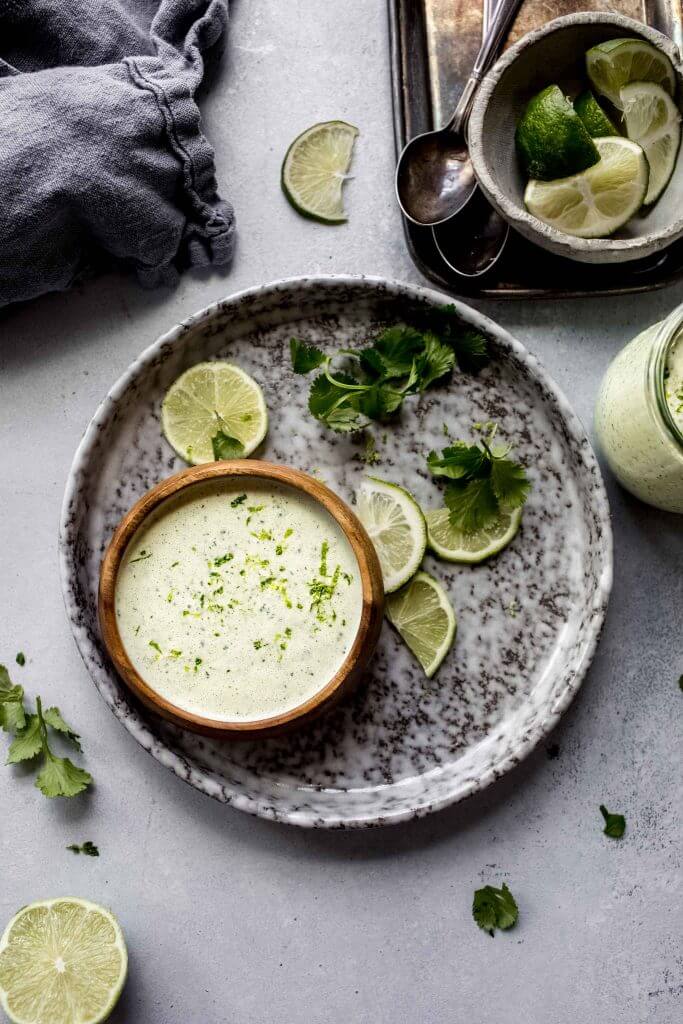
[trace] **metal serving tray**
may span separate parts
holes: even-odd
[[[449,117],[472,67],[481,38],[482,0],[389,0],[395,133],[397,154],[409,138],[445,123]],[[650,259],[609,266],[580,264],[553,255],[512,233],[504,254],[492,270],[481,278],[465,279],[454,274],[440,256],[430,230],[403,220],[410,255],[422,273],[445,290],[458,295],[503,298],[540,298],[621,294],[653,290],[667,285],[683,274],[683,239]],[[683,32],[679,0],[617,0],[582,3],[577,0],[525,0],[511,31],[509,43],[557,16],[584,10],[617,12],[641,21],[670,36],[681,47]]]

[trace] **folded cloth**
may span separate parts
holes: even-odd
[[[133,267],[143,285],[170,284],[187,265],[225,264],[231,259],[234,239],[233,208],[217,195],[213,149],[203,135],[195,95],[204,73],[203,53],[218,41],[227,24],[227,0],[0,0],[0,306],[49,291],[66,289],[78,278],[117,262]]]

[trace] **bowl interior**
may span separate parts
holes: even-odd
[[[524,208],[523,197],[526,182],[515,148],[515,129],[526,105],[533,95],[550,84],[557,84],[573,98],[590,84],[585,72],[584,53],[593,46],[612,38],[641,36],[651,41],[643,31],[613,23],[575,23],[565,25],[527,45],[504,71],[493,90],[483,118],[481,140],[484,161],[490,174],[506,199],[522,212]],[[611,238],[618,239],[640,239],[667,231],[681,217],[681,201],[683,197],[683,162],[679,158],[670,182],[659,201],[648,211],[635,217]],[[597,246],[605,245],[603,239],[590,240]],[[679,78],[678,91],[679,102],[681,90]]]

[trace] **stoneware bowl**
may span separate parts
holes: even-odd
[[[146,706],[173,724],[216,739],[243,740],[270,737],[302,726],[333,706],[357,685],[375,649],[382,623],[384,597],[381,570],[375,550],[363,526],[347,504],[322,483],[307,474],[288,467],[255,460],[238,460],[217,462],[186,469],[164,480],[141,497],[119,523],[103,559],[100,574],[98,608],[101,635],[106,648],[121,678]],[[233,480],[270,481],[306,494],[320,504],[337,523],[346,537],[358,562],[362,591],[362,607],[358,631],[349,653],[337,672],[318,693],[304,703],[278,716],[252,721],[224,721],[202,717],[172,704],[152,688],[133,666],[120,636],[115,611],[115,595],[118,572],[129,544],[148,517],[167,500],[200,484],[227,478]]]
[[[558,255],[582,262],[597,263],[621,262],[652,256],[683,235],[683,160],[679,158],[671,180],[659,201],[644,215],[637,215],[614,235],[605,239],[579,239],[546,225],[526,211],[523,202],[525,180],[516,154],[514,137],[517,123],[529,99],[547,85],[557,83],[572,96],[587,85],[583,55],[592,46],[616,37],[641,37],[665,53],[673,64],[678,82],[677,99],[683,95],[679,53],[672,40],[637,21],[615,14],[608,15],[590,12],[569,15],[554,20],[541,29],[531,32],[508,50],[485,78],[477,95],[469,124],[469,145],[472,162],[480,185],[492,204],[514,229],[529,240]]]

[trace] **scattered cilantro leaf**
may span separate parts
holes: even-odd
[[[45,723],[53,729],[66,737],[74,746],[78,752],[82,752],[82,748],[80,742],[80,737],[64,720],[58,708],[53,706],[47,709],[43,712],[43,716]]]
[[[368,466],[376,465],[382,461],[381,456],[377,449],[375,439],[372,434],[368,433],[365,440],[365,448],[363,453],[359,457]]]
[[[66,849],[75,853],[76,854],[82,854],[93,857],[99,857],[99,849],[93,842],[88,840],[81,844],[71,844],[66,847]]]
[[[367,353],[373,350],[379,357],[379,362],[383,369],[383,378],[388,379],[399,378],[410,374],[414,359],[422,350],[424,346],[423,335],[415,329],[404,325],[398,325],[386,329],[375,339],[370,349],[363,350]]]
[[[621,838],[624,834],[626,826],[626,821],[624,816],[620,814],[615,814],[607,811],[604,805],[600,805],[599,809],[605,821],[605,827],[603,833],[613,838]]]
[[[231,500],[230,504],[232,508],[237,507],[242,504],[247,500],[246,492],[237,496]]]
[[[26,661],[25,654],[21,651],[17,653],[15,660],[18,665],[23,667]]]
[[[400,408],[404,398],[404,394],[387,383],[377,383],[357,397],[357,404],[360,412],[370,420],[383,421]]]
[[[314,379],[310,390],[308,407],[312,415],[337,432],[345,432],[357,430],[366,425],[367,421],[359,412],[357,394],[347,387],[358,384],[355,379],[345,374],[339,374],[332,380],[324,373]]]
[[[453,348],[443,343],[433,334],[425,334],[424,350],[418,362],[419,392],[424,391],[434,382],[453,370],[455,363],[455,354]]]
[[[23,703],[24,691],[20,685],[14,685],[11,680],[8,671],[4,665],[0,665],[0,728],[7,732],[15,732],[23,728],[26,722],[25,711]]]
[[[464,372],[476,374],[489,362],[489,356],[486,338],[482,333],[471,327],[463,325],[460,320],[455,306],[451,304],[440,308],[432,319],[436,331],[446,343],[453,348],[458,367]]]
[[[327,358],[323,352],[315,346],[307,345],[293,337],[290,341],[290,352],[293,371],[298,374],[305,374],[320,366],[325,362]]]
[[[475,891],[473,900],[472,911],[475,922],[493,938],[496,928],[503,930],[511,928],[518,921],[518,907],[507,885],[503,883],[502,888],[498,889],[489,885]]]
[[[678,682],[679,688],[682,692],[683,690],[683,674],[680,675]]]
[[[212,446],[214,457],[216,461],[244,458],[245,451],[244,446],[239,440],[227,434],[221,429],[217,434],[212,437]]]
[[[32,759],[42,752],[42,741],[39,717],[34,714],[27,714],[26,719],[26,724],[21,730],[17,731],[8,751],[7,764],[13,764]]]
[[[76,766],[67,758],[60,758],[50,754],[46,759],[44,765],[35,780],[35,785],[47,798],[66,797],[72,797],[84,791],[92,781],[91,775],[86,771]]]
[[[521,465],[507,457],[510,448],[491,447],[497,427],[490,423],[488,432],[477,445],[463,441],[458,441],[444,449],[441,454],[430,452],[427,459],[428,467],[434,476],[447,478],[449,482],[444,497],[445,503],[450,512],[449,519],[453,527],[466,533],[485,529],[493,523],[503,510],[519,507],[526,501],[531,486]]]

